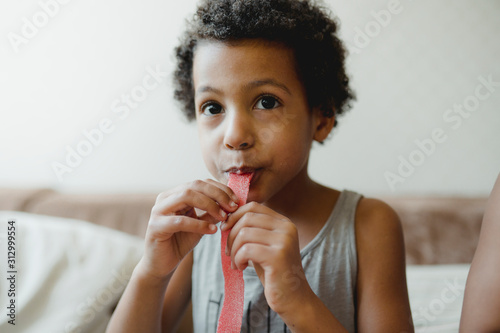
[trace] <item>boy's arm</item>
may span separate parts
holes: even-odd
[[[182,317],[191,299],[192,277],[191,278],[193,262],[193,252],[190,252],[179,265],[167,288],[163,302],[162,327],[163,328],[162,332],[170,332],[177,331],[177,327],[180,323]]]
[[[387,205],[380,201],[372,199],[362,199],[357,207],[355,227],[358,260],[357,297],[357,332],[382,333],[392,332],[403,333],[410,333],[414,332],[406,284],[405,263],[405,252],[402,231],[399,219],[394,211]],[[307,296],[301,298],[300,306],[295,305],[290,313],[279,313],[292,332],[345,332],[345,329],[316,295],[307,286],[306,291]]]
[[[128,284],[115,310],[108,326],[106,332],[118,332],[122,333],[131,332],[166,332],[173,331],[178,324],[190,300],[192,260],[192,251],[182,261],[177,268],[170,276],[163,280],[142,274],[140,263],[136,267]]]
[[[359,203],[356,215],[356,239],[358,259],[357,296],[357,316],[358,332],[414,332],[406,282],[405,255],[404,240],[400,221],[396,213],[386,204],[378,200],[364,198]]]

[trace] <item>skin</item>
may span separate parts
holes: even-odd
[[[500,275],[498,267],[500,266],[500,259],[498,255],[500,251],[500,244],[497,239],[500,234],[500,175],[499,175],[489,198],[483,219],[481,231],[478,246],[471,265],[466,285],[460,325],[460,332],[476,332],[480,333],[493,332],[500,332]]]
[[[168,332],[174,330],[191,297],[192,249],[202,236],[216,233],[209,227],[222,220],[221,229],[232,228],[228,238],[227,249],[235,268],[244,269],[251,263],[258,273],[269,305],[294,332],[342,332],[346,331],[303,279],[297,289],[296,279],[281,279],[295,266],[294,274],[304,275],[299,251],[312,240],[325,223],[335,204],[340,192],[323,186],[309,179],[307,168],[312,141],[325,141],[333,127],[334,118],[325,118],[319,111],[308,106],[305,90],[296,72],[293,52],[282,45],[258,40],[245,40],[230,44],[211,41],[202,41],[196,49],[193,67],[197,124],[202,154],[207,167],[216,180],[194,181],[160,195],[153,209],[147,232],[145,255],[138,265],[108,327],[109,332],[131,332],[135,329],[152,332]],[[357,208],[355,226],[358,259],[357,304],[357,323],[359,332],[413,332],[406,284],[403,239],[399,219],[392,209],[378,200],[362,198]],[[239,208],[230,205],[235,199],[234,194],[226,185],[229,172],[254,172],[247,204]]]

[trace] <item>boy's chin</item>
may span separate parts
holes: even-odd
[[[269,199],[264,193],[260,193],[258,189],[256,188],[252,189],[251,187],[247,198],[247,203],[254,202],[261,204],[262,204],[269,200]]]

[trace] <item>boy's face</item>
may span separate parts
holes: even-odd
[[[296,72],[293,51],[275,43],[256,40],[249,40],[231,44],[211,41],[202,41],[196,48],[193,66],[193,73],[195,96],[196,118],[203,157],[208,169],[215,178],[221,182],[226,183],[230,172],[254,172],[248,199],[249,201],[266,202],[287,185],[307,175],[307,164],[311,145],[317,131],[321,116],[318,112],[311,112],[308,105],[305,90]]]

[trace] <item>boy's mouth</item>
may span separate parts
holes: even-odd
[[[252,178],[251,183],[253,183],[256,179],[256,173],[257,173],[263,168],[243,167],[234,167],[228,169],[224,171],[224,172],[228,178],[230,173],[231,174],[236,174],[240,175],[245,174],[252,174]]]
[[[248,173],[255,173],[257,170],[257,168],[245,167],[234,167],[225,171],[225,173],[245,174]]]

